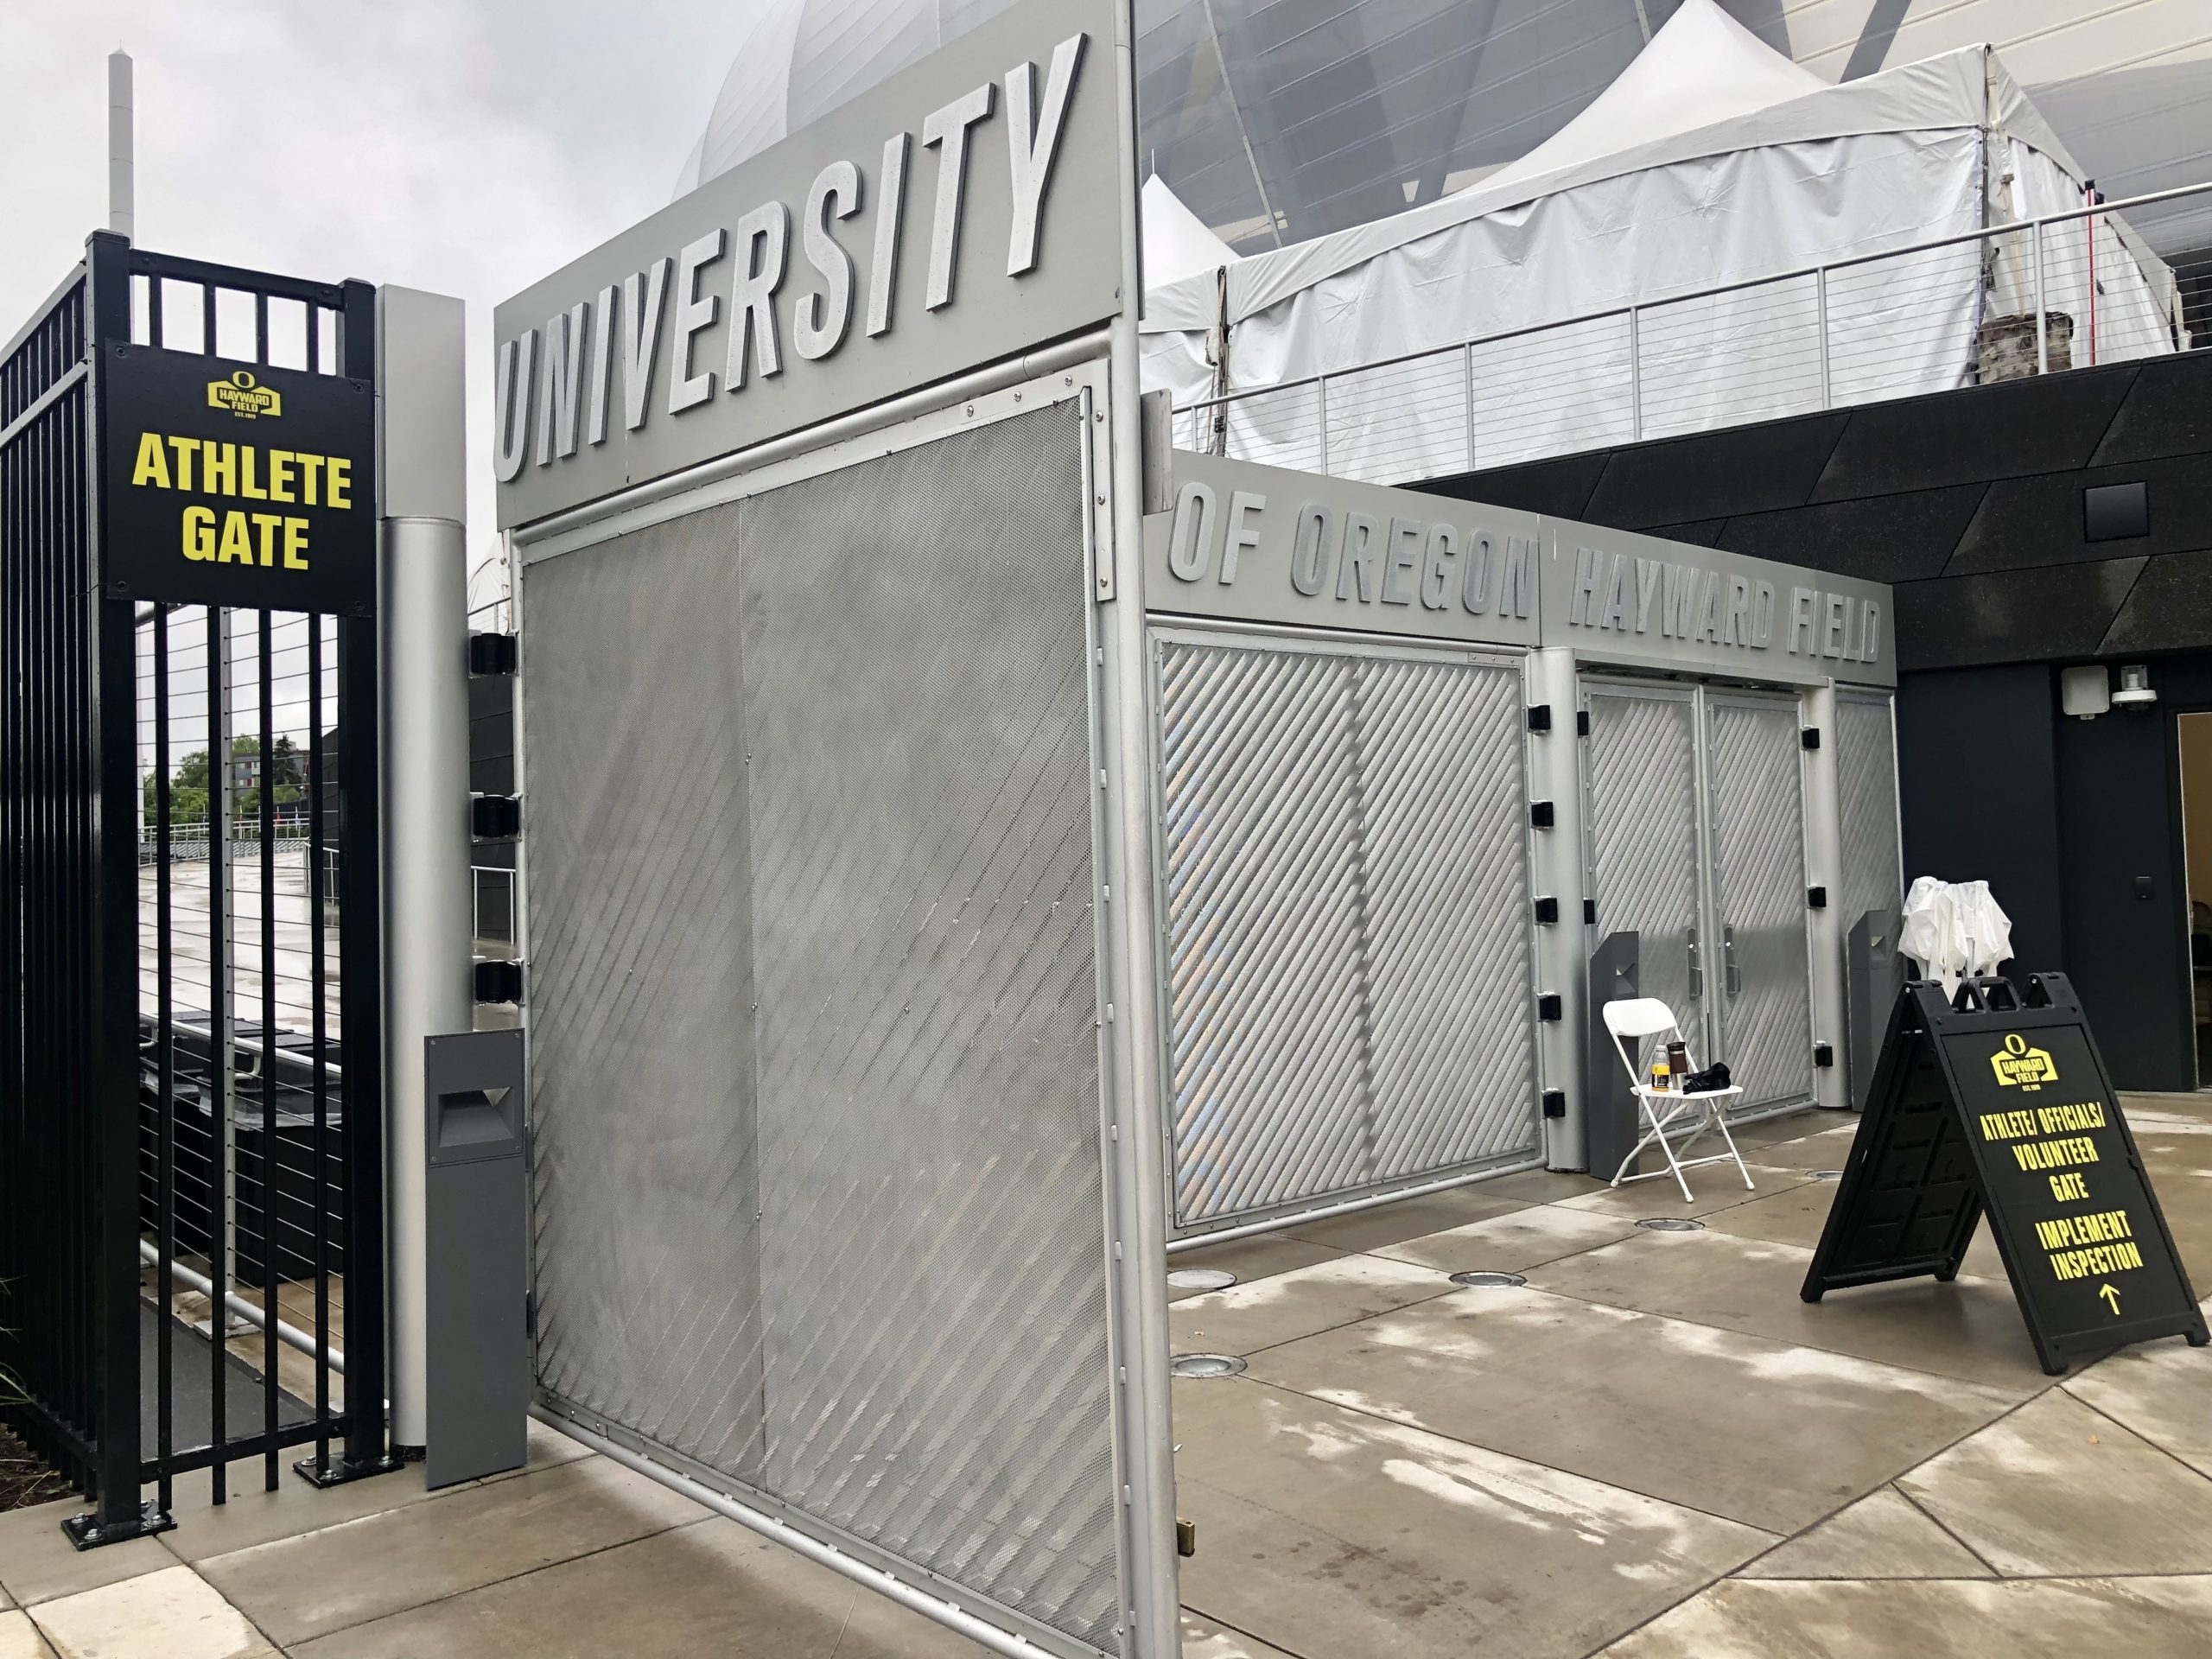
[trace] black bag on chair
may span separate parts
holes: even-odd
[[[1731,1086],[1732,1077],[1726,1062],[1718,1062],[1707,1069],[1689,1073],[1683,1081],[1681,1090],[1687,1096],[1723,1090]]]

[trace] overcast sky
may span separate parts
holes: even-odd
[[[721,86],[748,0],[0,0],[0,341],[12,334],[67,271],[106,215],[106,54],[121,45],[137,63],[137,244],[149,249],[325,280],[356,277],[458,295],[468,305],[472,564],[493,541],[489,456],[489,325],[493,304],[664,204]]]

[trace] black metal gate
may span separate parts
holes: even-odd
[[[379,1061],[376,624],[373,618],[181,604],[118,579],[105,453],[109,355],[118,345],[200,354],[219,377],[256,364],[366,382],[374,375],[373,289],[321,284],[153,255],[101,233],[75,273],[0,355],[0,1413],[96,1503],[71,1534],[86,1545],[165,1529],[175,1476],[208,1468],[219,1504],[233,1459],[258,1458],[273,1489],[283,1448],[313,1444],[301,1472],[326,1483],[389,1468],[384,1408],[383,1090]]]

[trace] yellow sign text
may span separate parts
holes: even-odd
[[[348,458],[228,442],[148,431],[141,435],[132,475],[132,486],[231,498],[351,511],[352,462]]]
[[[219,525],[215,510],[194,504],[181,514],[183,556],[196,562],[237,563],[291,569],[306,571],[309,567],[307,557],[308,522],[304,518],[232,509],[224,512]]]

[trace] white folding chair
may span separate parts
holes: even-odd
[[[1672,1173],[1687,1202],[1694,1201],[1683,1172],[1690,1168],[1733,1161],[1749,1190],[1756,1189],[1727,1128],[1723,1106],[1743,1093],[1739,1085],[1692,1093],[1654,1089],[1638,1065],[1641,1045],[1647,1038],[1663,1037],[1688,1043],[1668,1004],[1652,997],[1610,1001],[1603,1006],[1604,1019],[1637,1098],[1645,1129],[1613,1177],[1611,1186]],[[1667,1160],[1668,1169],[1630,1176],[1626,1172],[1645,1149],[1656,1146]],[[1717,1128],[1728,1150],[1697,1158],[1681,1157],[1703,1135]],[[1670,1132],[1687,1127],[1689,1132],[1678,1141],[1670,1138]]]

